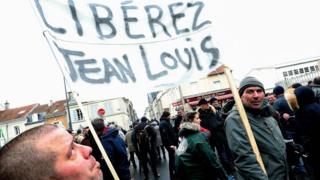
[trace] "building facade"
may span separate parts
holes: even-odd
[[[45,116],[46,116],[49,109],[48,103],[43,105],[39,105],[31,112],[27,115],[27,122],[25,124],[26,130],[39,126],[44,124],[45,120]]]
[[[280,64],[275,67],[277,75],[280,79],[274,84],[285,86],[283,87],[288,87],[295,83],[307,84],[307,82],[312,80],[316,77],[320,76],[319,66],[320,64],[320,58],[310,58],[312,59],[307,59],[294,61],[287,63]]]
[[[8,107],[4,110],[0,111],[0,147],[1,147],[12,139],[14,138],[26,130],[26,126],[25,125],[27,121],[27,118],[34,109],[40,105],[38,104],[34,104],[30,105],[11,109]]]
[[[63,127],[67,129],[69,128],[69,124],[68,121],[69,119],[65,116],[67,116],[66,109],[67,105],[65,100],[61,100],[59,101],[55,101],[57,102],[50,103],[49,109],[45,117],[45,124],[54,124]]]
[[[228,81],[226,76],[224,72],[225,66],[220,66],[214,71],[210,73],[205,77],[197,81],[192,82],[187,84],[183,84],[178,87],[165,90],[161,91],[157,95],[153,100],[146,112],[147,116],[154,118],[159,119],[163,111],[169,111],[173,115],[177,114],[176,110],[184,105],[184,109],[187,111],[195,109],[200,99],[204,98],[208,100],[212,97],[216,97],[221,104],[228,100],[233,99],[233,96],[229,87]]]
[[[118,98],[105,100],[101,100],[85,102],[82,102],[82,111],[76,102],[70,102],[70,116],[72,124],[72,128],[75,132],[78,129],[82,129],[88,126],[84,118],[84,113],[88,113],[87,114],[90,120],[98,118],[102,118],[105,120],[105,124],[113,123],[117,125],[126,130],[128,130],[130,125],[133,123],[131,122],[137,119],[136,111],[134,111],[133,106],[131,101],[123,97],[122,98]]]
[[[308,81],[312,81],[316,77],[320,76],[319,65],[320,67],[320,58],[308,58],[310,59],[297,60],[279,64],[273,66],[256,68],[252,69],[247,75],[249,76],[253,76],[257,78],[262,81],[265,86],[266,92],[271,92],[276,85],[280,85],[286,88],[290,86],[295,83],[299,83],[305,85]]]

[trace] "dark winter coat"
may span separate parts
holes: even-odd
[[[186,151],[174,159],[176,160],[175,164],[177,172],[181,179],[188,180],[208,180],[217,179],[218,176],[221,180],[226,178],[226,176],[222,169],[222,168],[215,153],[211,148],[207,141],[205,135],[199,131],[200,127],[193,123],[187,122],[181,124],[181,129],[178,135],[187,139],[188,145]]]
[[[172,145],[176,146],[177,144],[176,135],[175,137],[174,129],[171,124],[170,121],[170,119],[162,118],[161,117],[159,126],[162,142],[162,144],[167,147],[170,147]]]
[[[253,111],[246,109],[246,113],[250,124],[265,167],[267,172],[267,177],[263,172],[258,163],[256,157],[248,140],[246,132],[240,118],[239,112],[235,105],[232,109],[226,120],[225,125],[228,143],[234,159],[234,162],[238,170],[237,173],[238,179],[255,180],[284,180],[288,178],[288,169],[286,161],[286,148],[284,140],[282,136],[276,120],[272,116],[271,107],[267,106],[267,102],[264,102],[263,108],[258,111]]]
[[[121,180],[130,180],[131,176],[130,175],[129,165],[130,166],[128,159],[125,143],[123,139],[119,137],[119,130],[115,128],[109,128],[107,132],[103,135],[101,137],[101,142],[114,168],[118,175]],[[109,172],[107,180],[108,179],[113,179],[110,171],[108,170]]]
[[[315,84],[311,86],[312,89],[315,95],[316,101],[318,103],[320,103],[320,85],[317,85]]]
[[[134,141],[135,146],[139,152],[137,153],[140,153],[140,151],[145,152],[152,150],[155,146],[156,138],[156,134],[155,130],[152,126],[145,122],[141,122],[141,123],[137,125],[134,129],[133,134],[135,140]],[[139,142],[139,137],[138,137],[141,131],[145,131],[145,141],[141,142]]]
[[[224,144],[226,143],[226,139],[225,134],[223,128],[224,122],[222,118],[214,112],[211,108],[211,106],[209,106],[209,109],[201,109],[201,108],[197,110],[199,114],[199,118],[201,119],[201,127],[205,128],[209,130],[211,134],[211,139],[210,137],[209,142],[212,148],[218,145]]]
[[[309,154],[309,158],[312,164],[316,170],[315,170],[319,175],[320,170],[319,166],[320,158],[320,139],[319,141],[320,133],[320,104],[316,103],[315,95],[312,90],[308,87],[300,87],[295,90],[295,94],[298,102],[299,108],[296,112],[296,120],[298,124],[297,137],[297,143],[302,144],[305,150],[305,153]]]
[[[178,115],[173,119],[174,123],[174,130],[176,137],[177,139],[178,137],[178,135],[180,127],[179,127],[182,121],[183,117],[179,115]]]
[[[273,105],[273,108],[280,113],[281,117],[284,113],[286,113],[292,116],[293,114],[294,116],[294,113],[290,108],[284,96],[285,95],[280,95],[276,100]]]
[[[284,138],[287,139],[293,139],[295,135],[295,129],[296,123],[294,118],[290,118],[287,120],[286,120],[282,117],[284,113],[286,113],[293,117],[294,115],[294,111],[291,110],[287,101],[284,96],[285,95],[280,95],[274,103],[273,105],[273,109],[278,112],[280,116],[275,120],[277,120],[281,131]]]

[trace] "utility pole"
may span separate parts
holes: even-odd
[[[185,103],[184,98],[182,92],[180,84],[178,87],[180,98],[182,103],[182,107],[183,111],[186,111],[185,107]]]
[[[66,85],[66,80],[64,76],[63,75],[64,81],[64,85],[66,100],[67,109],[68,117],[69,121],[68,119],[68,126],[69,130],[73,131],[71,130],[73,130],[72,125],[71,117],[70,112],[69,103],[70,97],[68,95]]]

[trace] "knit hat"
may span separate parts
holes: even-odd
[[[254,87],[256,86],[261,87],[263,91],[265,91],[264,88],[263,84],[258,80],[254,77],[252,77],[248,76],[250,77],[245,77],[240,83],[239,90],[239,94],[241,97],[246,88],[250,87]]]
[[[198,105],[199,106],[205,104],[207,104],[209,102],[205,99],[203,98],[199,100]]]
[[[277,96],[284,93],[284,88],[281,86],[277,86],[273,89],[273,93]]]
[[[216,97],[212,97],[209,101],[211,103],[215,102],[216,100],[217,102],[217,98]]]
[[[169,118],[170,116],[170,112],[166,111],[164,111],[161,116],[161,118]]]
[[[145,117],[142,117],[141,120],[141,122],[147,122],[149,120]]]
[[[300,83],[295,83],[290,86],[295,89],[303,85]]]

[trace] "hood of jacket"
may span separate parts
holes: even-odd
[[[235,102],[236,101],[232,100],[230,101],[229,101],[223,105],[223,106],[221,110],[221,114],[223,118],[225,118],[230,114],[231,110],[235,104]]]
[[[182,123],[181,123],[180,127],[179,136],[188,136],[188,135],[196,133],[200,131],[200,126],[194,123],[190,122],[184,122]]]
[[[302,86],[295,89],[294,93],[295,93],[298,104],[300,108],[302,108],[309,104],[315,103],[316,101],[314,93],[312,89],[308,87],[304,86]]]
[[[116,128],[107,128],[107,129],[103,135],[102,134],[102,138],[106,138],[115,137],[119,135],[119,130]]]

